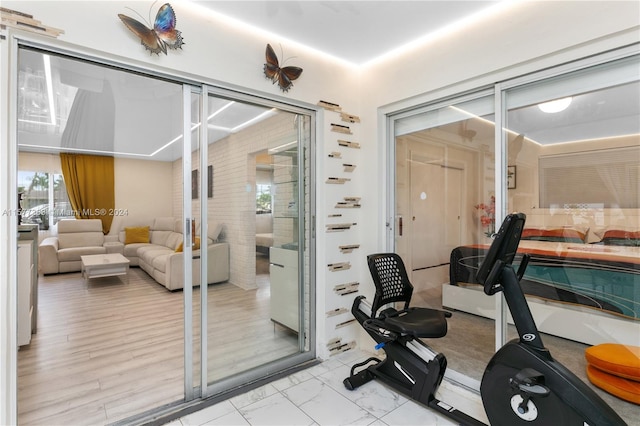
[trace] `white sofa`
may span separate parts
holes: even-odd
[[[39,268],[41,273],[50,274],[79,271],[81,270],[81,255],[106,254],[106,248],[104,247],[105,237],[102,230],[102,222],[98,219],[88,219],[86,220],[60,220],[57,225],[58,236],[45,238],[39,246]]]
[[[175,251],[183,240],[182,231],[180,222],[171,217],[147,219],[128,219],[113,226],[109,235],[103,235],[101,222],[97,219],[63,220],[58,222],[58,236],[46,238],[40,245],[39,250],[41,272],[46,274],[81,271],[81,255],[108,253],[120,253],[129,259],[131,266],[138,266],[169,290],[181,289],[184,285],[183,280],[184,253]],[[216,242],[222,227],[218,225],[210,225],[207,240],[207,280],[209,284],[227,281],[229,277],[229,244],[225,242]],[[126,244],[126,227],[149,226],[149,242],[143,242]],[[200,259],[201,249],[192,251],[193,285],[200,285]]]

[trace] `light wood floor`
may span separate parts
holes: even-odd
[[[183,399],[183,292],[169,292],[140,269],[131,267],[129,285],[116,277],[92,279],[87,286],[78,273],[40,277],[38,331],[29,345],[21,348],[18,353],[18,421],[20,425],[87,425],[111,423],[156,407]],[[209,378],[218,379],[297,352],[297,335],[274,325],[270,320],[268,275],[260,275],[258,290],[245,291],[229,283],[209,285]],[[199,312],[199,289],[194,289],[194,312]],[[194,353],[199,354],[198,330],[194,328]],[[194,314],[194,325],[199,324],[198,314]],[[199,372],[195,369],[194,376],[199,378]]]

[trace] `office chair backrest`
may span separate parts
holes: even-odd
[[[389,303],[396,302],[405,302],[404,309],[408,308],[413,292],[413,287],[409,280],[404,264],[400,256],[394,253],[381,253],[367,256],[367,260],[371,275],[376,288],[376,293],[373,301],[372,308],[371,317],[375,318],[379,308]]]

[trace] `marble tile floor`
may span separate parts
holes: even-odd
[[[341,382],[348,376],[352,365],[369,357],[369,353],[357,350],[334,356],[322,363],[180,418],[166,424],[170,426],[213,425],[368,425],[376,426],[395,425],[452,425],[457,424],[432,410],[410,400],[376,381],[371,382],[353,391],[346,390]],[[437,394],[438,398],[488,424],[479,395],[444,380]]]

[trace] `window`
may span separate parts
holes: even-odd
[[[70,204],[62,174],[52,173],[44,171],[20,171],[18,174],[18,191],[21,195],[21,218],[22,223],[27,223],[38,224],[40,229],[48,229],[51,225],[55,225],[61,218],[74,218],[74,213]]]
[[[540,182],[540,208],[562,207],[569,205],[598,205],[604,208],[639,208],[640,154],[640,146],[624,148],[592,151],[544,157],[539,158]],[[562,186],[557,184],[563,182]]]
[[[258,183],[256,186],[256,213],[259,214],[267,213],[271,213],[272,206],[271,184],[262,184]]]

